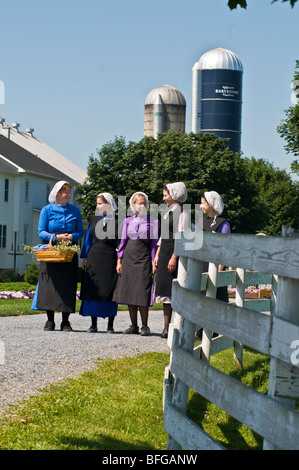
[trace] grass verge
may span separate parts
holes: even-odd
[[[61,384],[49,386],[42,394],[30,398],[21,405],[10,408],[8,416],[0,422],[0,449],[5,450],[134,450],[165,450],[167,445],[167,435],[163,428],[163,406],[162,402],[164,369],[169,363],[169,355],[160,353],[145,353],[133,358],[100,361],[96,370],[85,373],[74,379],[67,379]],[[211,435],[229,449],[258,450],[262,448],[262,439],[245,426],[234,419],[190,389],[187,414],[191,419],[199,424]],[[211,357],[212,365],[261,392],[266,393],[268,380],[269,362],[266,357],[253,351],[244,349],[244,369],[239,369],[233,362],[233,354],[231,349]]]
[[[36,310],[31,310],[32,299],[17,299],[10,298],[6,299],[0,299],[0,317],[10,316],[31,315],[36,314],[41,312]],[[12,282],[10,283],[0,283],[0,291],[21,291],[26,290],[31,291],[35,291],[36,286],[23,282]],[[149,310],[163,310],[163,303],[155,304]],[[81,301],[77,299],[76,304],[76,313],[80,310]],[[119,311],[123,311],[128,309],[127,305],[119,305],[118,308]],[[79,282],[77,289],[80,292],[80,284]]]

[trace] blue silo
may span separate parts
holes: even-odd
[[[204,53],[199,60],[194,66],[192,72],[192,103],[191,132],[213,133],[219,137],[230,138],[228,145],[231,150],[238,152],[241,150],[241,129],[242,107],[242,89],[243,67],[241,62],[236,54],[226,49],[218,48]]]

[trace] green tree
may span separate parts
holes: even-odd
[[[299,226],[298,206],[299,202],[299,186],[297,182],[293,182],[289,174],[284,170],[278,169],[268,162],[262,159],[251,158],[244,161],[247,166],[248,172],[255,183],[258,194],[258,202],[263,208],[262,214],[263,216],[263,222],[260,226],[260,230],[269,235],[280,235],[282,225],[288,225],[297,229]]]
[[[98,157],[91,156],[88,168],[88,179],[79,189],[79,201],[83,206],[86,219],[95,209],[96,195],[100,192],[109,191],[117,200],[117,196],[126,196],[127,203],[133,192],[140,190],[148,194],[150,203],[162,204],[163,185],[177,181],[184,181],[188,191],[188,198],[186,202],[194,208],[196,204],[200,204],[200,196],[204,190],[215,190],[222,196],[225,204],[225,215],[230,222],[234,232],[245,233],[254,233],[261,231],[273,235],[280,235],[282,225],[286,224],[298,229],[299,225],[298,216],[299,184],[293,182],[285,171],[277,169],[262,159],[246,158],[229,150],[225,139],[221,139],[212,134],[198,134],[170,131],[166,134],[159,134],[157,139],[145,137],[138,142],[126,143],[123,137],[115,137],[114,141],[106,144],[98,151]]]
[[[262,220],[262,212],[259,206],[255,186],[244,164],[244,158],[228,149],[226,140],[218,138],[213,134],[187,134],[180,132],[170,131],[166,134],[159,134],[157,139],[150,137],[145,137],[138,142],[129,142],[126,146],[124,138],[118,138],[102,147],[98,152],[98,157],[91,156],[88,168],[88,180],[79,189],[79,202],[83,205],[85,218],[94,212],[96,195],[100,192],[107,191],[115,196],[126,196],[127,200],[133,192],[140,190],[147,193],[151,203],[161,204],[163,187],[167,183],[178,181],[184,181],[188,190],[188,202],[194,208],[196,204],[200,204],[200,195],[205,190],[215,190],[222,196],[225,202],[225,211],[234,231],[251,233],[256,231],[258,220]],[[252,199],[257,200],[254,212],[252,209]]]
[[[287,153],[290,153],[297,157],[299,156],[299,100],[298,103],[290,107],[285,111],[286,115],[286,119],[282,120],[280,124],[277,128],[279,134],[286,142],[285,149]],[[294,74],[293,85],[294,92],[298,101],[299,99],[299,60],[297,60]],[[299,175],[299,160],[294,160],[291,165],[292,170]]]
[[[228,5],[231,10],[235,9],[239,6],[242,8],[246,9],[247,7],[247,1],[245,0],[229,0],[228,3]],[[297,1],[298,0],[282,0],[282,2],[289,2],[292,8],[294,6]],[[272,3],[274,3],[279,0],[272,0],[271,4]]]

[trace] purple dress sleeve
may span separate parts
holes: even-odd
[[[231,228],[229,222],[225,221],[218,227],[217,232],[218,233],[231,233]]]

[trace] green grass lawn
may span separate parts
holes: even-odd
[[[36,310],[31,310],[32,299],[18,299],[9,298],[5,299],[0,299],[0,317],[9,316],[31,315],[34,314],[41,312]],[[0,283],[0,292],[5,291],[21,291],[26,290],[31,291],[35,291],[36,287],[35,285],[31,285],[25,282],[5,283]],[[162,310],[163,306],[161,302],[160,304],[154,304],[149,310]],[[77,299],[76,304],[76,313],[80,310],[81,301]],[[119,311],[128,309],[127,305],[119,305],[118,309]],[[77,290],[80,291],[80,283],[78,283]]]
[[[167,446],[167,435],[163,428],[163,383],[165,367],[169,364],[169,355],[160,353],[146,353],[133,358],[100,361],[97,369],[83,374],[74,379],[68,379],[57,385],[50,385],[37,396],[31,397],[22,404],[9,408],[7,415],[0,421],[0,449],[19,450],[27,449],[38,450],[86,450],[90,449],[105,450],[165,450]],[[187,412],[188,416],[214,438],[229,449],[258,450],[262,449],[262,438],[192,390],[190,389]],[[210,358],[212,365],[261,392],[267,393],[269,366],[269,358],[245,348],[243,370],[234,364],[232,350],[224,351]],[[32,300],[0,299],[0,316],[35,314],[31,309]],[[34,288],[23,283],[5,285],[0,282],[0,290],[18,290]],[[151,309],[162,310],[162,304],[155,304]],[[77,300],[76,310],[79,310],[81,301]],[[120,310],[128,308],[125,306],[119,306]]]
[[[102,361],[96,370],[85,373],[74,379],[68,379],[57,385],[51,385],[39,395],[30,398],[22,404],[10,408],[8,415],[0,422],[0,449],[17,450],[29,449],[34,450],[151,450],[165,450],[167,446],[167,435],[163,428],[163,405],[162,401],[164,370],[169,363],[169,355],[160,353],[145,353],[136,357]],[[211,435],[229,449],[257,450],[262,448],[262,439],[245,426],[238,422],[190,389],[187,415],[199,424]],[[240,369],[233,363],[232,350],[227,350],[212,357],[211,364],[263,393],[267,390],[269,363],[267,358],[253,351],[244,349],[244,368]]]

